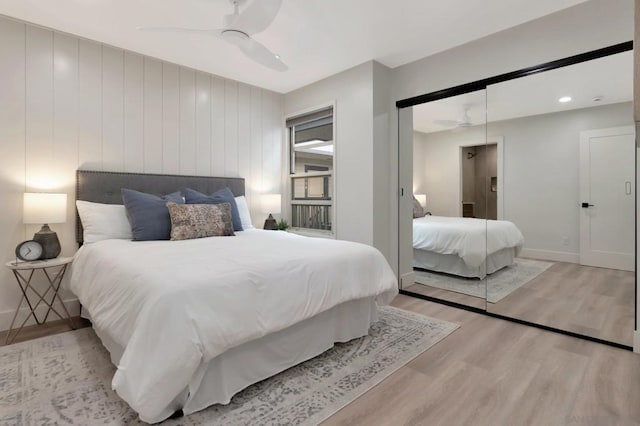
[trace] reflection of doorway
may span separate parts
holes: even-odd
[[[485,144],[460,147],[461,201],[462,217],[471,217],[496,220],[498,216],[498,143]]]
[[[584,265],[632,271],[634,270],[634,236],[632,231],[635,227],[634,209],[635,203],[635,134],[633,126],[614,128],[581,132],[580,153],[580,200],[581,204],[580,225],[580,263]]]

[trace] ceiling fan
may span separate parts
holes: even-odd
[[[250,36],[266,30],[275,18],[280,8],[282,0],[254,0],[240,13],[239,9],[247,0],[229,0],[234,8],[234,12],[224,16],[222,29],[199,29],[175,27],[163,27],[141,26],[135,28],[144,31],[192,33],[190,34],[207,34],[221,39],[238,47],[247,57],[260,64],[271,69],[282,72],[288,69],[287,65],[282,61],[279,55],[275,54],[262,44]]]
[[[462,114],[458,120],[433,120],[434,124],[447,127],[452,127],[457,130],[462,130],[473,125],[471,118],[469,115],[469,111],[471,108],[471,104],[464,104]]]

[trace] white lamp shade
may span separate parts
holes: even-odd
[[[51,193],[24,193],[23,210],[23,223],[28,224],[39,224],[62,223],[66,222],[67,208],[67,194]]]
[[[281,214],[281,194],[263,194],[261,197],[262,212],[269,214]]]
[[[422,207],[426,207],[426,194],[415,194],[415,197],[418,201]]]

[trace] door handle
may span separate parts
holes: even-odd
[[[625,181],[625,191],[626,195],[631,195],[631,182],[627,181],[626,183]]]
[[[582,202],[581,205],[582,208],[587,208],[595,206],[592,204],[587,203],[589,202]]]

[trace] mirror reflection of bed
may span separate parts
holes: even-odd
[[[413,221],[413,262],[416,283],[427,288],[424,294],[474,306],[479,303],[484,306],[484,300],[487,293],[486,277],[514,264],[516,254],[522,246],[523,236],[514,224],[507,221],[487,220],[470,217],[451,217],[427,215],[415,217]]]
[[[456,303],[485,309],[486,275],[511,263],[516,252],[508,248],[486,258],[487,235],[485,218],[487,213],[486,202],[489,188],[485,187],[485,176],[488,172],[487,167],[488,152],[483,139],[477,140],[464,138],[470,129],[484,127],[485,115],[485,95],[483,91],[445,99],[414,107],[413,182],[415,195],[413,217],[413,262],[416,285],[410,286],[408,290]],[[441,141],[438,136],[444,132],[450,133],[461,141],[454,146],[447,141]]]
[[[414,202],[413,237],[413,263],[416,283],[407,290],[503,315],[625,345],[632,345],[635,283],[635,135],[632,118],[632,51],[492,85],[484,90],[414,106],[413,185],[420,202]],[[560,95],[572,95],[573,101],[558,102]]]

